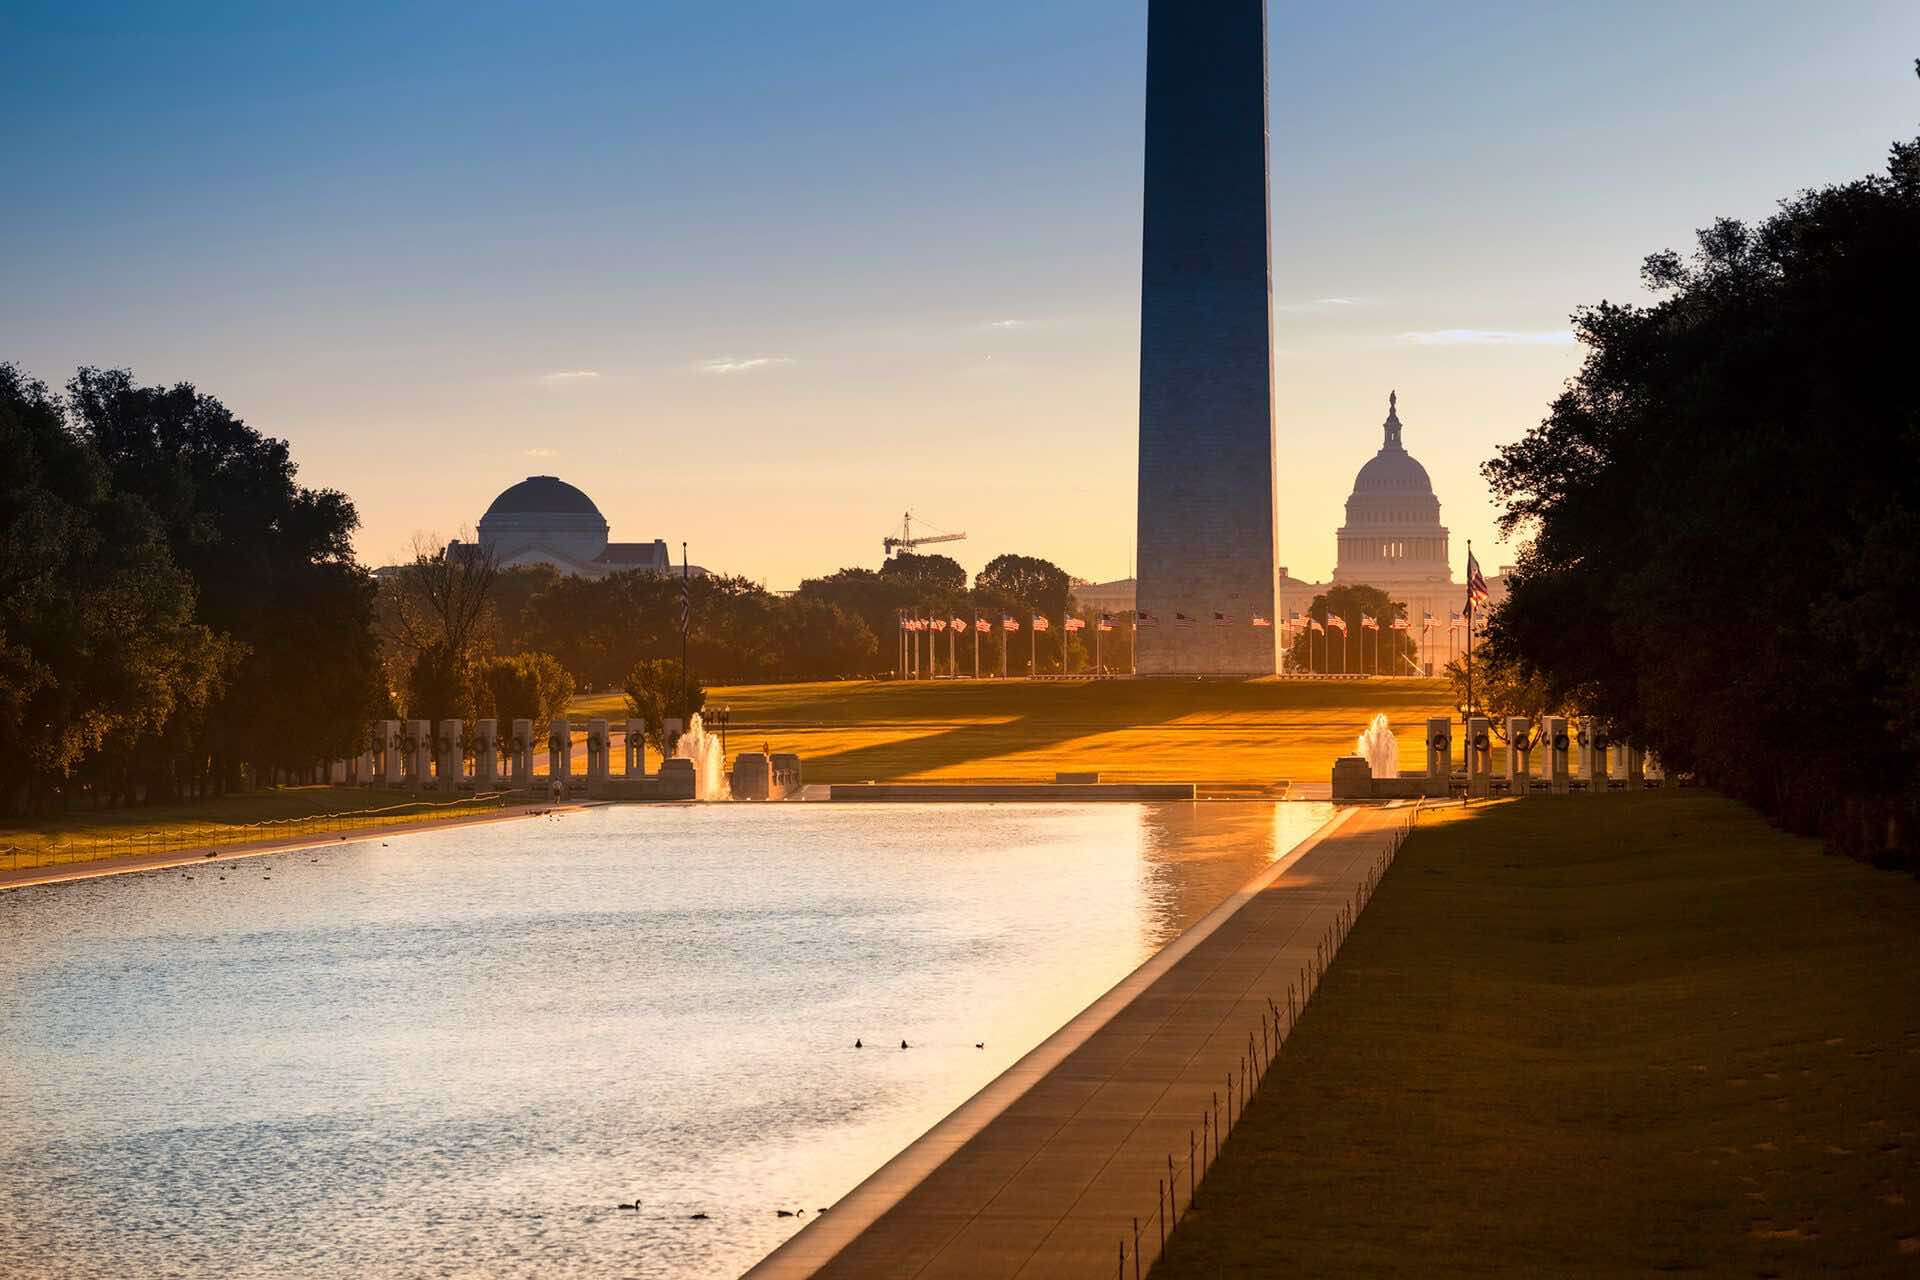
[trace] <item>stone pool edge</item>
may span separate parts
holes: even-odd
[[[1250,902],[1361,811],[1352,806],[1339,811],[1143,963],[857,1185],[825,1214],[811,1221],[745,1273],[746,1280],[786,1280],[813,1275],[902,1200],[947,1159],[1029,1091]]]

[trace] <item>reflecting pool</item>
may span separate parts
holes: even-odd
[[[1332,815],[1326,804],[621,806],[0,894],[0,1273],[55,1276],[223,1276],[738,1275]]]

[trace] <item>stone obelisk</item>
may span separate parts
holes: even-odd
[[[1271,333],[1266,0],[1150,0],[1146,116],[1138,514],[1138,671],[1144,675],[1272,675],[1278,654],[1276,618],[1273,382]]]

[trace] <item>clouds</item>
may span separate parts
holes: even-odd
[[[705,360],[694,367],[700,372],[712,375],[735,375],[759,371],[777,367],[794,365],[796,361],[790,357],[757,356],[744,358],[726,357]]]
[[[582,369],[552,372],[540,376],[537,381],[544,384],[556,385],[596,380],[602,376],[598,371]]]
[[[1352,297],[1326,297],[1324,298],[1275,303],[1273,309],[1280,313],[1307,313],[1326,312],[1358,307],[1368,305],[1364,300]]]
[[[559,456],[558,451],[550,448],[528,448],[523,451],[523,456],[531,458],[549,458]]]
[[[1577,339],[1570,330],[1534,331],[1511,331],[1462,328],[1406,332],[1399,335],[1400,340],[1422,346],[1556,346],[1573,345]]]

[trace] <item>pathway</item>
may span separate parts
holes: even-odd
[[[1228,1075],[1240,1082],[1250,1031],[1257,1041],[1271,998],[1285,1010],[1288,989],[1315,960],[1316,946],[1395,847],[1413,809],[1346,809],[1329,827],[1240,892],[748,1273],[755,1280],[808,1276],[958,1278],[1114,1277],[1126,1242],[1125,1274],[1144,1273],[1160,1252],[1155,1200],[1170,1163],[1185,1167],[1190,1141],[1219,1094],[1224,1107]],[[1187,1203],[1186,1174],[1180,1172],[1179,1203]],[[1136,1218],[1141,1231],[1137,1264],[1133,1247]]]

